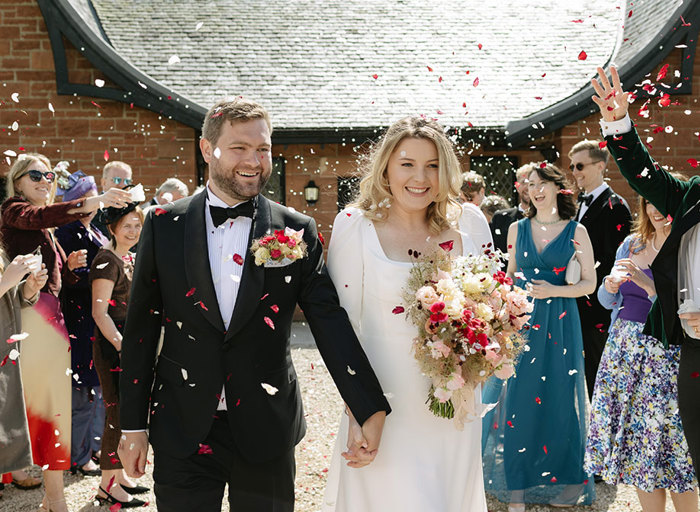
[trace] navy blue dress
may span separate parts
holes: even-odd
[[[93,355],[92,343],[95,335],[95,323],[92,317],[91,308],[91,291],[88,273],[93,260],[100,248],[108,243],[108,239],[95,227],[91,224],[89,230],[79,221],[56,228],[55,235],[67,255],[74,251],[85,249],[87,253],[87,266],[73,271],[80,279],[74,284],[64,283],[62,288],[61,297],[62,308],[65,320],[65,324],[70,337],[72,369],[74,373],[73,386],[96,387],[100,385],[96,372],[92,363]]]

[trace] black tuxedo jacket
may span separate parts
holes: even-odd
[[[378,381],[354,333],[327,272],[314,220],[260,196],[248,244],[275,229],[303,229],[308,255],[286,267],[268,268],[256,265],[253,255],[247,251],[238,295],[228,331],[224,328],[210,271],[205,223],[206,191],[148,212],[140,240],[122,346],[120,388],[121,427],[126,430],[149,428],[150,441],[156,451],[163,450],[178,458],[193,454],[210,431],[222,388],[225,384],[228,418],[233,438],[240,452],[251,461],[266,461],[281,455],[300,441],[306,430],[300,395],[290,353],[290,329],[296,303],[302,307],[324,361],[346,403],[360,423],[379,410],[391,411]],[[162,349],[156,359],[161,326],[165,328]],[[268,394],[262,383],[278,388],[276,394]]]
[[[617,249],[624,239],[630,233],[631,223],[631,216],[630,211],[625,201],[609,187],[592,202],[579,222],[585,226],[592,244],[595,262],[599,263],[596,270],[596,290],[601,285],[603,278],[609,274],[614,263]],[[579,297],[577,301],[582,324],[595,326],[602,324],[599,329],[606,331],[610,321],[610,311],[602,307],[597,299],[597,295],[594,293],[589,296]]]
[[[506,209],[497,211],[493,216],[490,224],[494,245],[495,248],[500,250],[504,253],[508,253],[507,241],[507,237],[509,226],[513,223],[525,217],[518,207]]]

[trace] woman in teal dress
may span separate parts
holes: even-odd
[[[593,480],[582,470],[586,436],[586,396],[581,328],[575,298],[595,292],[595,270],[591,242],[584,227],[571,219],[576,215],[576,207],[564,174],[552,164],[535,167],[529,177],[530,210],[525,218],[510,226],[508,237],[509,256],[508,273],[519,285],[528,289],[535,303],[527,334],[529,349],[520,357],[515,376],[506,383],[498,413],[485,424],[484,476],[487,492],[510,504],[509,512],[523,512],[527,503],[540,503],[563,506],[592,503],[594,495]],[[581,266],[581,279],[574,285],[565,282],[566,268],[574,253]]]

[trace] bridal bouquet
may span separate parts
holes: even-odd
[[[527,344],[519,332],[528,321],[532,306],[524,289],[513,286],[513,281],[499,270],[499,259],[495,255],[461,256],[452,260],[449,255],[451,244],[445,243],[435,253],[418,257],[410,273],[408,284],[404,291],[405,312],[418,329],[418,335],[413,341],[413,352],[422,372],[432,380],[426,403],[436,416],[455,420],[457,428],[461,429],[468,415],[478,415],[474,402],[474,387],[492,375],[505,380],[514,374],[514,362]]]

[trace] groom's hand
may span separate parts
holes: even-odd
[[[598,106],[604,120],[609,122],[619,120],[623,118],[627,115],[629,106],[629,93],[623,91],[619,76],[616,67],[610,66],[612,85],[609,81],[603,68],[597,68],[599,77],[599,81],[594,78],[591,82],[596,94],[591,98]]]
[[[118,455],[128,476],[134,478],[139,478],[145,474],[145,468],[148,449],[148,438],[146,432],[135,432],[123,433],[118,447]]]

